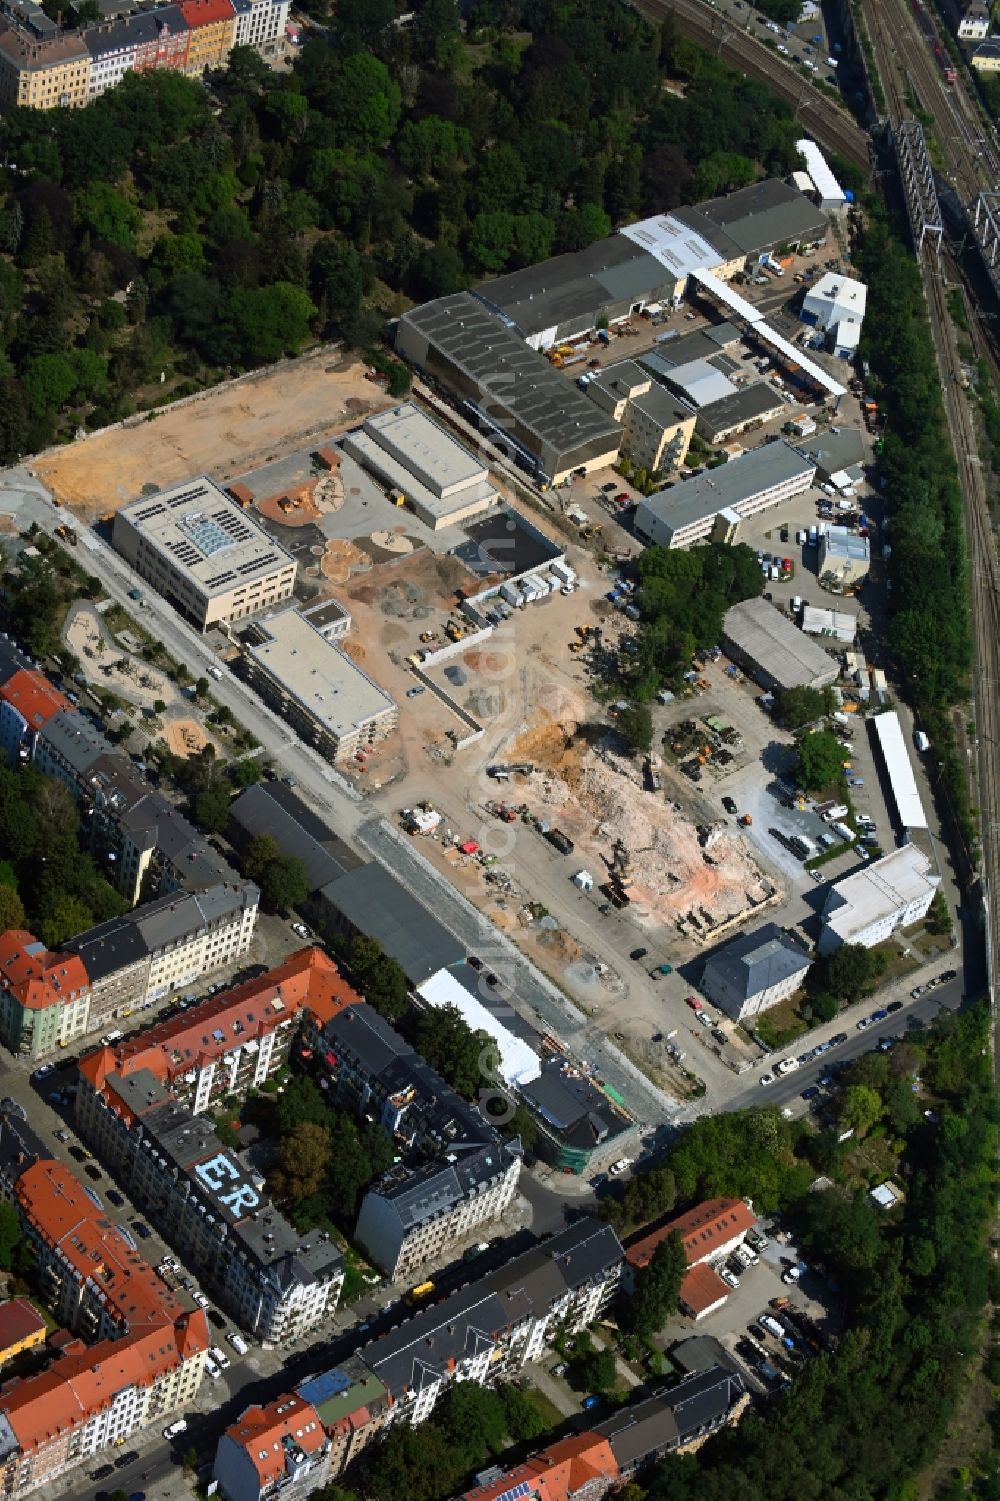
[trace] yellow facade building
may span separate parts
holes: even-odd
[[[198,77],[207,71],[225,67],[235,42],[236,16],[231,0],[180,0],[179,7],[190,30],[186,72],[191,76]]]
[[[0,111],[17,106],[43,109],[86,106],[89,94],[90,55],[79,32],[65,32],[42,39],[18,28],[0,16]]]

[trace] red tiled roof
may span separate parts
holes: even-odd
[[[244,1449],[255,1468],[262,1489],[283,1477],[286,1472],[286,1453],[283,1440],[287,1439],[309,1454],[317,1452],[325,1441],[325,1430],[316,1409],[295,1394],[281,1396],[265,1407],[257,1406],[249,1408],[238,1421],[226,1430],[227,1437]]]
[[[172,1325],[185,1317],[185,1308],[103,1212],[93,1203],[68,1165],[44,1158],[27,1169],[18,1179],[14,1195],[26,1218],[48,1246],[57,1247],[79,1281],[88,1279],[101,1290],[109,1312],[131,1330],[151,1324]]]
[[[0,986],[11,992],[24,1008],[40,1010],[70,998],[71,994],[83,992],[89,987],[89,979],[82,960],[76,955],[48,951],[42,943],[25,930],[9,930],[0,935]]]
[[[179,0],[179,7],[188,25],[193,28],[233,19],[235,12],[230,0]]]
[[[0,1303],[0,1351],[5,1351],[46,1327],[45,1321],[27,1299],[15,1298]]]
[[[637,1271],[649,1263],[656,1248],[671,1233],[678,1232],[684,1244],[688,1265],[692,1266],[716,1254],[719,1248],[734,1239],[740,1237],[755,1224],[755,1217],[742,1199],[719,1199],[706,1201],[631,1244],[626,1251],[626,1261]]]
[[[568,1501],[598,1476],[613,1482],[619,1478],[619,1467],[608,1440],[592,1432],[585,1432],[562,1440],[550,1446],[520,1466],[505,1472],[500,1479],[466,1492],[460,1501],[493,1501],[507,1491],[523,1484],[528,1486],[527,1494],[541,1501]]]
[[[681,1285],[679,1296],[681,1302],[688,1308],[695,1317],[706,1312],[728,1296],[730,1290],[708,1263],[696,1263],[687,1273]]]
[[[335,963],[319,948],[311,947],[296,952],[266,974],[206,1000],[201,1004],[142,1031],[136,1038],[88,1056],[80,1065],[81,1072],[96,1089],[103,1089],[107,1074],[114,1071],[126,1077],[146,1068],[160,1081],[169,1082],[203,1063],[219,1059],[238,1046],[268,1033],[281,1023],[309,1010],[321,1025],[350,1005],[360,1003],[361,997],[343,980]]]
[[[31,728],[37,730],[46,724],[55,714],[71,708],[69,700],[53,686],[43,674],[33,669],[23,669],[14,673],[0,688],[0,698],[15,707]]]

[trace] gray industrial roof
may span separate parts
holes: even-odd
[[[420,984],[437,971],[465,958],[465,948],[383,865],[372,863],[346,873],[322,888],[322,897],[353,929],[376,939],[385,951],[400,964],[412,985]]]
[[[674,278],[657,260],[620,235],[611,235],[579,251],[564,254],[477,285],[474,295],[512,320],[525,338],[568,322],[596,314],[604,303],[648,297],[664,287],[671,288]]]
[[[722,432],[738,424],[766,418],[770,414],[781,409],[785,400],[767,381],[760,381],[739,389],[734,393],[701,407],[698,414],[699,422],[715,431]]]
[[[587,400],[586,396],[469,293],[459,293],[432,301],[405,314],[400,321],[415,330],[484,393],[488,392],[491,403],[507,408],[536,440],[560,453],[606,439],[611,447],[620,437],[620,427]]]
[[[716,360],[726,345],[739,341],[741,335],[731,323],[723,322],[684,334],[675,339],[657,340],[649,352],[636,356],[637,361],[659,373],[658,368],[653,362],[659,360],[672,367],[686,364],[696,360]]]
[[[767,179],[724,196],[693,207],[675,209],[672,216],[691,227],[716,248],[726,260],[759,254],[775,245],[824,240],[828,228],[826,216],[810,199],[780,179]]]
[[[546,1121],[567,1145],[588,1150],[603,1142],[630,1129],[632,1123],[624,1114],[616,1111],[607,1097],[590,1079],[577,1071],[572,1075],[563,1060],[553,1059],[546,1064],[538,1078],[521,1087],[521,1092],[531,1108]]]
[[[809,637],[805,635],[768,601],[758,597],[730,607],[724,618],[723,644],[730,643],[752,663],[760,667],[769,681],[783,688],[820,685],[834,681],[838,671],[831,657]]]
[[[742,503],[799,475],[814,472],[814,464],[800,455],[785,441],[767,443],[698,476],[658,492],[639,503],[638,518],[646,511],[669,525],[675,532],[701,519]]]
[[[863,434],[859,428],[843,427],[836,432],[826,427],[804,440],[797,440],[794,445],[800,453],[810,458],[827,473],[834,473],[840,470],[853,468],[863,463],[865,455]]]
[[[707,959],[705,969],[715,973],[745,999],[749,999],[797,974],[804,974],[810,967],[811,961],[783,932],[775,923],[768,923],[755,930],[741,934]]]
[[[685,421],[695,416],[693,408],[658,384],[654,384],[649,391],[632,399],[631,406],[664,428]]]
[[[709,1432],[721,1425],[746,1391],[740,1375],[720,1365],[685,1377],[673,1388],[665,1388],[638,1404],[620,1409],[614,1416],[594,1425],[594,1431],[607,1439],[620,1467],[626,1469],[662,1452],[691,1442],[704,1432]]]
[[[349,870],[358,868],[363,862],[307,806],[290,788],[279,782],[262,782],[245,790],[230,806],[230,817],[239,830],[248,837],[267,835],[275,839],[284,855],[299,858],[303,864],[310,892],[317,891]]]

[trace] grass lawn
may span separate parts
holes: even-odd
[[[565,1421],[564,1416],[546,1394],[534,1387],[529,1387],[526,1392],[539,1413],[547,1432],[559,1428]]]

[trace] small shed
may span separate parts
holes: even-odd
[[[594,886],[594,879],[592,874],[586,869],[581,869],[574,874],[572,878],[573,884],[582,891],[588,892],[592,890]]]

